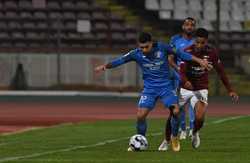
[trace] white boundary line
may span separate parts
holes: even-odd
[[[0,134],[0,136],[5,136],[14,135],[29,131],[40,130],[46,129],[59,127],[64,126],[75,124],[76,123],[67,122],[69,123],[55,124],[57,125],[47,126],[42,126],[34,127],[30,127],[16,131],[17,132],[4,133]],[[1,144],[5,144],[6,143],[1,143],[0,145],[1,147]]]
[[[49,151],[46,152],[36,153],[29,155],[20,156],[14,157],[9,157],[1,159],[0,158],[0,162],[13,161],[22,159],[26,159],[33,158],[41,156],[53,154],[62,152],[66,152],[75,150],[88,148],[93,147],[103,146],[107,144],[118,142],[120,141],[129,139],[129,137],[124,137],[122,138],[116,139],[112,139],[101,142],[99,142],[95,144],[90,145],[76,146],[74,147],[61,149]]]
[[[61,149],[48,151],[46,152],[36,153],[28,155],[12,157],[9,157],[0,159],[0,162],[15,161],[15,160],[28,159],[42,156],[54,154],[64,152],[73,151],[75,150],[89,148],[94,147],[103,146],[107,144],[114,143],[125,140],[129,139],[129,137],[121,137],[123,138],[116,139],[112,139],[101,142],[97,142],[99,143],[89,145],[75,146],[74,147]],[[214,124],[218,124],[223,123],[229,121],[235,120],[247,117],[250,117],[248,116],[237,116],[235,117],[230,117],[219,120],[217,120],[210,123]],[[162,134],[162,132],[157,132],[159,133],[154,133],[147,135],[150,136],[157,136]]]
[[[211,122],[213,124],[219,124],[225,122],[239,119],[247,117],[250,117],[248,116],[234,116],[236,117],[231,117],[225,118]]]

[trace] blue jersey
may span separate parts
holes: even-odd
[[[170,42],[170,46],[176,51],[178,51],[183,49],[193,44],[194,43],[194,39],[187,39],[182,36],[183,35],[178,34],[173,36],[172,35]],[[180,65],[181,59],[178,53],[177,52],[176,59],[177,65]]]
[[[144,83],[144,88],[150,88],[148,89],[154,88],[171,87],[170,89],[172,90],[171,80],[169,74],[168,54],[173,54],[173,51],[170,45],[161,43],[162,42],[156,42],[155,44],[154,42],[152,49],[150,53],[146,55],[144,55],[141,49],[137,48],[131,51],[123,56],[116,59],[111,62],[112,68],[116,67],[123,64],[131,61],[135,61],[140,67],[142,70],[143,77]],[[187,53],[185,54],[181,54],[180,58],[181,57],[184,60],[191,60],[192,56]]]

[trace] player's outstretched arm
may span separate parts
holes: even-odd
[[[238,102],[239,98],[238,94],[234,91],[233,90],[230,83],[229,84],[229,80],[225,72],[223,64],[222,64],[216,51],[215,50],[212,60],[213,64],[215,67],[217,73],[220,77],[220,78],[222,81],[228,92],[230,97],[231,97],[233,102],[236,103]]]
[[[182,49],[177,51],[177,55],[183,60],[188,61],[193,61],[201,65],[201,67],[205,68],[205,69],[209,70],[211,69],[209,64],[208,61],[201,59],[191,54],[186,52]]]
[[[220,77],[220,78],[222,81],[224,85],[228,91],[229,92],[229,96],[231,97],[233,102],[236,103],[238,102],[239,98],[238,94],[234,91],[233,90],[230,83],[229,82],[228,78],[224,70],[224,68],[222,64],[220,62],[219,64],[215,66],[217,73]]]
[[[122,56],[115,59],[107,64],[102,65],[98,66],[95,68],[95,72],[99,73],[98,72],[106,71],[104,70],[114,68],[126,63],[131,61],[135,59],[133,57],[134,51],[132,51]]]
[[[211,68],[211,64],[210,66],[207,60],[204,60],[194,56],[192,56],[192,61],[197,62],[199,65],[200,63],[200,66],[208,70],[211,70],[212,66]]]

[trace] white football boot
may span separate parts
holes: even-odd
[[[164,139],[160,146],[159,145],[158,151],[167,151],[168,149],[169,143]]]
[[[186,137],[187,135],[185,130],[182,130],[180,133],[180,140],[182,140],[186,139]]]
[[[195,150],[196,149],[200,146],[200,141],[199,132],[195,132],[197,133],[193,134],[192,139],[192,146]]]

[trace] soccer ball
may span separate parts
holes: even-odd
[[[145,136],[138,134],[135,135],[130,138],[129,145],[134,151],[139,151],[146,150],[148,147],[148,142]]]

